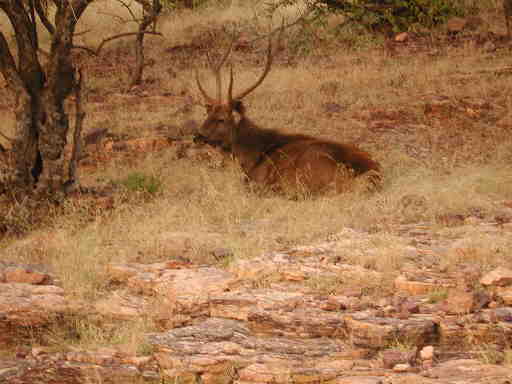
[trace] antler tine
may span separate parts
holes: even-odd
[[[233,74],[233,67],[231,63],[230,68],[230,78],[228,88],[228,101],[227,99],[228,105],[232,106],[233,98],[232,92],[233,90],[233,81],[234,83]]]
[[[237,36],[233,34],[230,44],[224,55],[223,55],[219,61],[216,66],[212,67],[212,69],[214,72],[216,78],[217,92],[217,97],[220,102],[222,99],[222,86],[221,69],[224,64],[231,53],[233,45],[236,40]]]
[[[234,44],[237,38],[236,34],[233,34],[230,44],[227,50],[215,68],[216,71],[220,71],[220,70],[229,56],[232,50]]]
[[[233,39],[231,40],[230,45],[228,49],[216,65],[209,52],[206,53],[207,62],[210,69],[214,75],[216,80],[217,94],[217,102],[221,102],[222,96],[221,94],[222,90],[222,80],[220,70],[223,65],[229,56],[232,50],[232,48],[236,39],[236,35],[233,35]],[[197,67],[196,70],[196,83],[204,98],[211,104],[215,103],[216,101],[206,93],[200,82]]]
[[[272,49],[272,37],[273,33],[269,33],[269,42],[267,50],[267,57],[266,64],[264,70],[262,74],[254,84],[238,94],[233,98],[240,100],[245,97],[257,88],[263,81],[270,71],[274,57],[274,53]],[[277,45],[279,45],[281,40],[282,34],[285,26],[281,26],[277,41]]]
[[[199,79],[199,72],[197,68],[195,68],[195,71],[196,83],[200,91],[203,96],[207,101],[210,104],[214,104],[215,102],[215,100],[208,95],[202,86]]]

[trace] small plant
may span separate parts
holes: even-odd
[[[329,277],[323,276],[319,276],[317,277],[313,277],[305,281],[305,285],[309,288],[314,292],[318,294],[329,295],[334,294],[338,294],[343,288],[346,283],[342,277],[338,276],[333,276]]]
[[[385,349],[403,352],[411,352],[416,350],[416,345],[412,342],[408,340],[401,340],[397,335],[394,339],[390,340],[389,341],[386,346]]]
[[[153,195],[159,191],[161,187],[161,183],[160,179],[155,176],[149,176],[144,174],[140,172],[132,172],[121,181],[121,184],[129,190],[129,191],[147,193]]]
[[[438,303],[447,299],[448,295],[448,290],[444,289],[437,289],[439,290],[432,291],[428,296],[428,302],[432,304],[437,303]]]
[[[148,356],[152,355],[155,351],[155,346],[145,341],[141,341],[139,345],[138,343],[137,348],[136,352],[137,356]]]
[[[503,352],[498,349],[496,345],[490,344],[482,344],[478,351],[479,358],[483,363],[488,364],[500,364],[504,362],[505,356]]]
[[[512,349],[508,348],[503,351],[503,364],[510,367],[511,365],[512,367]]]

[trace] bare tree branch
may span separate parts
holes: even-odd
[[[130,22],[137,22],[138,20],[139,19],[132,20],[126,19],[119,15],[114,14],[107,12],[98,12],[99,15],[103,15],[108,16],[114,19],[118,20],[119,23],[123,23],[126,24]]]
[[[306,11],[295,20],[292,22],[286,24],[283,19],[282,25],[279,27],[272,30],[267,34],[260,36],[249,41],[248,44],[252,44],[260,40],[267,39],[274,34],[279,31],[284,31],[284,30],[292,27],[304,21],[314,10],[314,8],[310,8]]]
[[[37,55],[37,37],[34,35],[35,29],[29,15],[21,1],[0,1],[0,7],[8,17],[14,30],[16,31],[15,36],[17,45],[18,61],[18,70],[25,84],[31,92],[37,92],[44,82],[41,76],[42,70]]]
[[[92,29],[87,29],[89,30],[85,30],[80,32],[76,32],[74,33],[74,37],[84,35],[92,31]]]
[[[32,0],[36,2],[34,3],[36,11],[42,23],[50,34],[52,36],[55,32],[55,28],[48,18],[47,18],[45,10],[44,10],[40,0]]]
[[[138,21],[138,19],[131,9],[130,4],[129,4],[122,0],[116,0],[124,7],[125,7],[130,14],[132,18],[133,21]]]
[[[97,53],[95,50],[85,46],[79,45],[73,45],[72,49],[77,49],[84,50],[90,54],[96,57]]]
[[[8,141],[11,142],[11,143],[15,141],[15,139],[11,138],[6,135],[1,131],[0,132],[0,136],[1,136]]]
[[[103,40],[100,44],[96,50],[96,54],[100,54],[99,53],[105,44],[119,38],[130,36],[138,35],[140,32],[126,32],[128,33],[123,33],[109,37],[109,38]],[[163,36],[162,33],[158,32],[149,31],[145,31],[144,34],[149,34],[154,35]]]
[[[17,70],[15,61],[11,53],[7,42],[3,33],[0,31],[0,70],[2,73],[9,86],[16,90],[24,89],[24,85],[22,80]]]

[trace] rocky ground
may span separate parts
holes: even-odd
[[[385,221],[385,226],[347,227],[308,245],[275,247],[251,259],[233,258],[233,250],[225,245],[223,234],[215,231],[193,232],[169,230],[154,240],[161,245],[162,261],[151,264],[144,255],[133,263],[108,263],[103,273],[108,285],[103,295],[83,300],[64,290],[58,275],[45,262],[28,264],[0,259],[0,383],[16,384],[115,383],[268,383],[399,384],[512,383],[512,271],[491,261],[485,265],[485,252],[475,247],[475,238],[484,237],[491,254],[510,260],[510,244],[502,241],[512,236],[512,200],[492,201],[492,213],[468,210],[421,222]],[[315,89],[328,100],[317,105],[323,135],[343,138],[379,153],[385,163],[389,145],[414,160],[448,172],[471,161],[485,163],[496,143],[509,140],[512,121],[505,87],[478,97],[462,92],[459,98],[449,92],[482,78],[508,80],[511,67],[491,62],[485,72],[456,71],[440,82],[451,85],[435,93],[414,94],[407,106],[393,100],[381,105],[358,105],[347,112],[339,97],[344,91],[340,81],[315,84]],[[199,123],[189,119],[178,127],[145,122],[153,110],[172,109],[160,119],[168,123],[177,115],[185,121],[193,103],[188,91],[170,93],[149,82],[124,94],[118,90],[90,91],[88,109],[100,128],[87,130],[81,172],[85,181],[97,178],[96,172],[111,160],[130,165],[149,153],[171,152],[170,158],[212,163],[219,168],[228,160],[210,149],[194,145],[189,138]],[[78,325],[102,328],[102,332],[147,323],[156,324],[152,332],[139,331],[132,341],[87,349],[48,340],[64,333],[67,340],[80,338],[74,333]],[[37,252],[62,241],[51,230],[6,243],[1,256]],[[117,110],[116,118],[142,104],[141,126],[131,126],[134,131],[144,130],[144,137],[126,136],[101,128]],[[416,44],[412,34],[388,43],[382,63],[426,50],[425,39]],[[83,189],[69,199],[90,199],[103,211],[113,210],[116,190]],[[510,51],[503,39],[486,39],[474,47],[484,46],[482,57]],[[424,196],[403,195],[402,210],[428,210]],[[238,229],[248,238],[272,222],[246,222]],[[393,92],[406,82],[408,71],[403,76],[388,75]],[[434,61],[445,53],[439,47],[428,47],[424,58]],[[386,273],[373,267],[380,262],[391,262]],[[392,258],[403,260],[398,269],[393,269]],[[4,98],[0,106],[7,110],[13,106]],[[369,260],[366,264],[353,262],[354,258]],[[342,132],[337,123],[350,126]],[[385,231],[386,247],[380,246]],[[365,60],[354,60],[355,68]],[[119,63],[110,63],[113,72]]]
[[[512,336],[512,270],[500,267],[484,274],[471,262],[471,240],[476,234],[499,238],[512,234],[510,202],[501,202],[503,215],[492,222],[475,216],[451,218],[450,226],[434,228],[425,223],[397,225],[389,234],[396,240],[396,256],[409,260],[396,274],[390,291],[377,293],[386,277],[373,269],[354,265],[347,261],[347,254],[379,255],[375,233],[347,228],[322,242],[263,253],[255,259],[234,261],[222,268],[223,261],[231,257],[230,249],[222,248],[222,235],[213,233],[168,232],[161,238],[169,249],[182,256],[157,263],[108,264],[107,271],[110,286],[108,295],[91,302],[81,302],[68,297],[55,277],[42,265],[0,264],[0,342],[10,347],[0,361],[0,381],[7,383],[131,383],[147,382],[228,383],[313,383],[330,382],[339,384],[416,383],[509,383],[512,379],[512,367],[508,366]],[[142,320],[156,323],[160,332],[146,333],[136,349],[117,346],[89,349],[42,347],[40,337],[57,324],[61,331],[80,319],[106,327],[119,327],[123,324]],[[120,148],[169,148],[187,156],[211,156],[210,151],[155,138],[115,144]],[[191,248],[201,248],[211,257],[212,263],[199,263],[186,256]],[[9,251],[16,251],[49,239],[30,239],[12,244]],[[462,256],[456,268],[448,268],[442,261],[455,255]],[[455,227],[458,235],[446,236],[446,231]],[[248,225],[247,236],[252,236]]]

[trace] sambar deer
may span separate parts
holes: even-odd
[[[220,71],[231,52],[233,41],[227,51],[215,66],[208,54],[209,65],[215,76],[217,92],[216,99],[208,95],[201,83],[196,68],[196,83],[206,102],[207,116],[193,141],[209,144],[229,152],[237,160],[247,178],[265,189],[288,194],[315,194],[333,191],[337,193],[347,190],[351,183],[349,179],[365,174],[369,182],[367,185],[379,188],[381,180],[379,163],[371,159],[369,154],[353,146],[300,134],[287,134],[271,129],[261,128],[248,118],[242,100],[259,86],[270,72],[274,55],[272,47],[272,39],[270,34],[264,70],[255,83],[233,96],[233,69],[231,65],[226,102],[222,101],[222,83]]]

